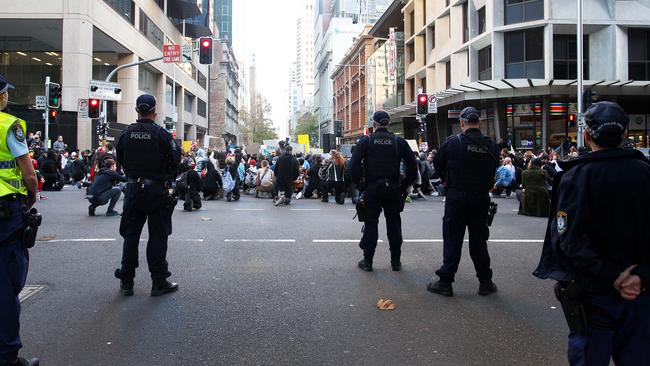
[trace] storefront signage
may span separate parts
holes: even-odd
[[[528,104],[510,104],[506,106],[506,111],[507,117],[517,117],[530,116],[541,115],[542,110],[541,103],[534,103]]]
[[[553,116],[567,116],[568,114],[568,105],[565,103],[551,103],[550,106],[550,114]]]
[[[458,119],[460,115],[461,111],[461,110],[454,109],[450,109],[449,111],[448,109],[448,119]]]

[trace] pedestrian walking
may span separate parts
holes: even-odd
[[[483,135],[479,128],[479,113],[474,107],[466,107],[460,114],[460,126],[463,132],[449,137],[441,146],[434,160],[435,169],[446,183],[446,197],[443,221],[443,264],[436,272],[439,280],[428,284],[427,291],[447,296],[453,296],[452,284],[460,262],[466,227],[469,233],[469,245],[470,255],[475,267],[480,284],[479,295],[488,295],[497,291],[497,287],[492,281],[492,273],[487,245],[489,234],[487,222],[490,202],[489,191],[493,186],[495,171],[499,163],[496,145],[489,137]]]
[[[647,350],[650,340],[650,295],[646,290],[650,282],[650,188],[650,163],[640,151],[619,148],[629,121],[621,106],[611,102],[599,102],[590,106],[585,115],[586,127],[583,138],[593,152],[570,161],[558,162],[563,171],[556,174],[553,184],[551,213],[540,264],[534,274],[541,279],[551,278],[557,281],[555,292],[563,308],[570,330],[568,342],[568,357],[570,365],[609,365],[611,359],[617,365],[650,365],[650,354]]]
[[[17,356],[22,345],[19,333],[20,327],[20,305],[19,294],[25,286],[29,261],[28,248],[35,244],[25,242],[23,209],[32,207],[38,194],[38,184],[26,141],[26,122],[12,115],[2,112],[7,106],[9,98],[8,90],[14,87],[0,74],[0,315],[0,365],[35,366],[39,364],[38,359],[27,360]]]
[[[391,266],[394,271],[399,271],[401,267],[401,253],[402,237],[401,218],[400,214],[403,210],[406,188],[412,184],[417,174],[417,165],[412,151],[404,139],[388,131],[388,127],[390,119],[388,113],[380,111],[373,114],[373,122],[374,132],[369,136],[362,137],[357,144],[348,167],[352,181],[363,190],[361,201],[357,206],[364,222],[363,235],[360,241],[359,245],[363,252],[363,258],[358,264],[359,268],[369,272],[373,270],[373,259],[377,245],[379,216],[383,210],[386,221],[387,233],[391,255]],[[400,185],[400,164],[402,160],[406,166],[406,177]],[[362,178],[365,178],[366,186],[361,186]]]
[[[120,288],[123,295],[128,296],[133,295],[134,279],[138,261],[138,246],[142,229],[147,220],[149,237],[147,244],[147,259],[152,280],[151,296],[157,296],[176,291],[179,286],[166,280],[170,275],[166,258],[168,236],[171,232],[171,220],[168,216],[169,191],[166,182],[176,176],[179,165],[181,153],[179,148],[170,133],[154,122],[156,114],[156,98],[146,94],[137,98],[136,105],[138,120],[123,131],[117,144],[117,160],[123,167],[128,179],[120,227],[120,233],[124,239],[121,269],[116,269],[115,276],[120,279]]]

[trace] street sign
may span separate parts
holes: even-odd
[[[89,118],[88,99],[84,99],[80,98],[79,100],[78,98],[78,118]]]
[[[108,82],[96,80],[90,80],[89,85],[89,99],[97,99],[109,101],[121,101],[121,87],[119,83]]]
[[[39,110],[45,110],[46,108],[46,97],[44,96],[36,96],[36,109]]]
[[[181,62],[181,46],[179,45],[163,45],[163,62],[166,63],[176,63]]]
[[[437,114],[437,108],[438,110],[437,103],[438,101],[436,96],[432,94],[433,95],[429,95],[428,100],[428,113],[431,114]]]
[[[187,44],[182,46],[182,53],[181,62],[185,63],[193,61],[192,60],[193,48],[193,44]]]

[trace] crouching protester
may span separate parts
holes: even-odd
[[[33,247],[40,221],[40,217],[32,207],[35,202],[38,191],[38,184],[35,171],[30,158],[25,135],[26,123],[12,115],[0,112],[0,366],[18,365],[23,366],[34,366],[39,364],[38,359],[26,360],[17,356],[22,345],[19,333],[20,327],[20,304],[19,295],[26,283],[29,260],[28,248]],[[8,102],[8,89],[14,87],[0,74],[0,111],[5,109]]]
[[[104,161],[104,167],[97,173],[93,182],[88,189],[88,195],[87,197],[90,204],[88,211],[89,216],[95,216],[95,211],[97,207],[108,204],[106,216],[118,216],[119,212],[115,211],[114,209],[121,195],[121,188],[113,186],[117,182],[127,182],[126,176],[118,174],[116,171],[116,162],[110,158]]]
[[[611,359],[617,365],[650,365],[650,353],[647,349],[650,344],[650,294],[646,291],[650,283],[650,191],[650,163],[640,151],[619,148],[628,124],[628,117],[619,105],[609,102],[600,102],[591,106],[585,114],[586,128],[583,137],[593,152],[571,161],[558,163],[563,170],[554,177],[551,210],[541,261],[534,275],[543,279],[556,279],[555,293],[563,309],[569,327],[568,358],[571,365],[609,366]]]

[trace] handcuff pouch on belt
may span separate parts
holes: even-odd
[[[38,228],[42,223],[42,217],[34,207],[28,210],[25,208],[23,211],[23,221],[24,225],[22,231],[22,242],[23,246],[27,249],[34,247],[38,232]]]
[[[366,218],[365,196],[365,193],[362,193],[358,201],[355,206],[356,210],[356,213],[354,218],[358,218],[359,222],[365,222]]]
[[[555,294],[561,305],[568,325],[571,332],[579,333],[583,334],[587,332],[588,326],[587,314],[583,300],[583,286],[578,282],[572,281],[570,282],[557,282],[555,286]]]
[[[488,210],[487,222],[487,226],[489,227],[492,225],[493,221],[498,209],[498,204],[494,203],[495,202],[490,202]]]

